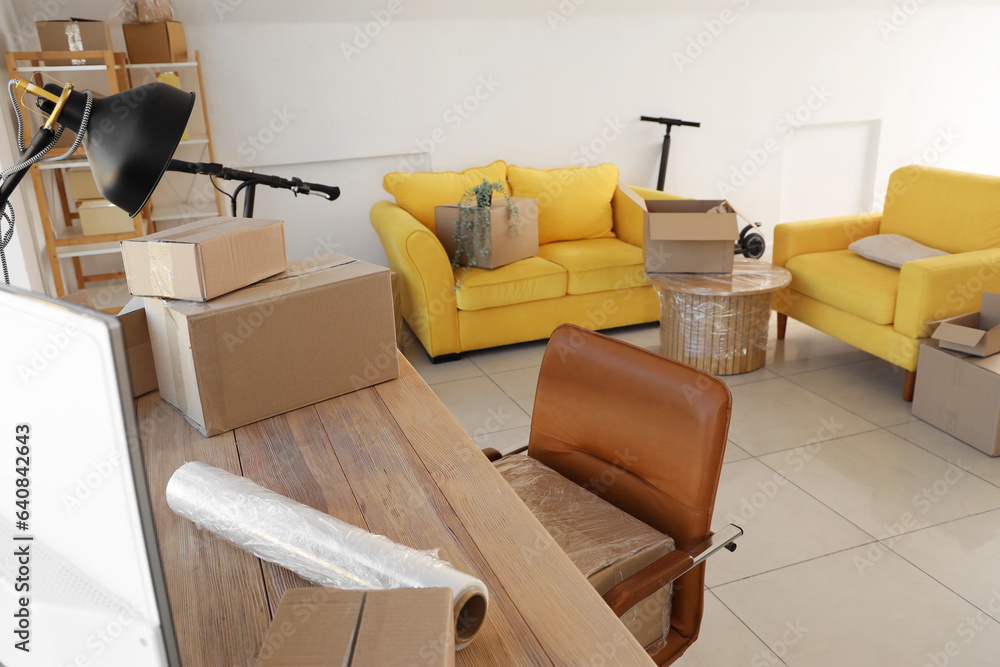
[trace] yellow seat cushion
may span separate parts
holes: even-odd
[[[456,292],[456,303],[460,310],[471,311],[538,300],[562,297],[566,294],[567,272],[563,267],[540,257],[532,257],[491,270],[475,268],[459,268],[454,270],[455,280],[461,280],[461,285]]]
[[[611,202],[617,188],[618,168],[611,164],[603,164],[592,167],[576,167],[542,170],[509,165],[507,175],[513,197],[537,198],[538,204],[539,245],[561,241],[612,237],[613,216]]]
[[[893,324],[899,285],[900,271],[862,258],[849,249],[799,255],[788,260],[786,267],[792,274],[791,289],[819,301],[877,324]]]
[[[540,247],[540,256],[565,268],[568,273],[567,294],[583,294],[646,285],[642,249],[614,238],[606,238],[552,243]]]
[[[383,181],[383,188],[395,198],[397,204],[409,213],[433,232],[436,228],[435,221],[435,207],[441,205],[456,204],[467,190],[481,183],[484,178],[491,182],[500,182],[507,189],[506,177],[507,167],[505,161],[499,160],[483,167],[470,168],[460,172],[419,172],[415,173],[395,172],[386,174]]]

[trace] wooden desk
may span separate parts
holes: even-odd
[[[653,665],[652,661],[480,452],[477,447],[401,354],[401,378],[209,438],[204,438],[155,393],[139,398],[137,408],[158,536],[184,667],[251,667],[284,589],[311,585],[285,569],[262,561],[173,514],[165,503],[165,486],[171,474],[186,461],[201,461],[247,477],[265,487],[418,550],[440,548],[440,557],[483,580],[490,592],[490,606],[485,625],[469,647],[457,653],[456,665]]]

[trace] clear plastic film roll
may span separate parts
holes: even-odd
[[[483,582],[454,568],[430,553],[403,546],[261,487],[246,479],[200,462],[189,462],[177,469],[167,484],[166,499],[173,512],[262,559],[289,569],[305,579],[322,586],[360,590],[443,587],[452,589],[455,607],[456,649],[464,648],[481,628],[488,605],[488,592]]]

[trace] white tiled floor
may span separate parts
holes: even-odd
[[[705,614],[699,641],[675,664],[681,667],[775,666],[926,667],[987,667],[1000,665],[1000,462],[912,417],[909,405],[901,400],[902,374],[880,360],[791,320],[785,342],[770,340],[766,368],[749,374],[724,378],[733,390],[734,412],[715,511],[716,528],[733,520],[747,531],[736,552],[716,555],[708,564]],[[545,342],[535,342],[467,354],[460,361],[432,366],[418,343],[407,347],[407,357],[479,444],[506,451],[527,443],[533,395]],[[658,327],[649,325],[605,332],[656,351]]]

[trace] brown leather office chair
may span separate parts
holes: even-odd
[[[603,597],[619,615],[673,579],[674,586],[666,645],[651,656],[660,666],[672,663],[697,639],[703,611],[705,557],[724,547],[732,550],[742,530],[733,525],[713,536],[710,528],[733,402],[727,385],[717,377],[621,341],[572,325],[561,325],[551,336],[540,369],[527,454],[632,516],[674,539],[676,549],[612,588]],[[499,452],[487,453],[494,460]]]

